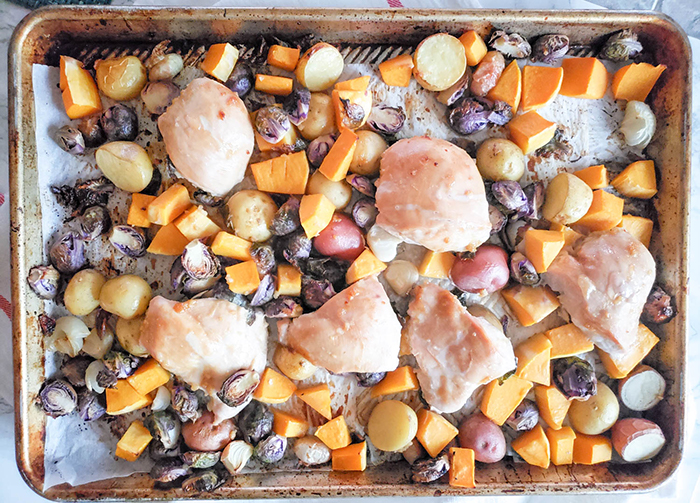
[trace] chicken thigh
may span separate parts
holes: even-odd
[[[444,140],[421,137],[400,140],[384,152],[381,159],[380,176],[377,182],[376,205],[379,212],[376,222],[384,229],[407,242],[421,245],[436,252],[453,251],[473,251],[489,238],[491,229],[484,184],[473,160],[464,150]]]
[[[244,178],[245,170],[254,148],[254,133],[247,109],[236,93],[211,79],[199,78],[190,83],[158,119],[158,126],[163,138],[166,150],[173,164],[182,176],[198,187],[216,196],[221,196],[227,193]]]
[[[644,245],[621,227],[607,231],[596,232],[578,241],[571,250],[561,252],[549,267],[544,276],[546,283],[559,294],[561,305],[569,313],[572,322],[588,336],[593,343],[606,352],[620,354],[634,347],[637,337],[639,320],[644,305],[655,279],[655,263],[653,257]]]
[[[358,281],[334,296],[316,311],[299,317],[290,321],[285,320],[278,323],[280,342],[290,347],[305,357],[315,365],[323,367],[334,373],[357,372],[377,372],[390,371],[397,368],[401,337],[401,326],[391,306],[390,301],[383,287],[375,277],[369,277]]]
[[[503,332],[482,318],[472,316],[452,293],[434,284],[430,283],[414,288],[413,297],[408,309],[409,319],[406,327],[410,348],[419,366],[417,373],[423,395],[431,407],[445,413],[452,413],[461,409],[478,387],[516,368],[516,362],[512,345]]]
[[[216,396],[224,381],[234,372],[241,369],[251,369],[261,373],[266,366],[268,329],[267,323],[261,314],[256,314],[253,323],[249,324],[251,311],[225,300],[211,299],[201,299],[177,302],[158,296],[151,300],[141,330],[140,342],[163,367],[186,382],[194,389],[202,389],[210,395],[209,407],[216,416],[217,421],[233,417],[242,407],[232,408],[223,404]]]

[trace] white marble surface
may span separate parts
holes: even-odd
[[[671,481],[653,492],[639,495],[499,497],[483,498],[484,502],[493,503],[523,501],[542,503],[550,501],[580,503],[592,501],[599,502],[633,501],[639,503],[656,501],[684,503],[700,502],[700,484],[697,479],[700,472],[700,421],[689,427],[692,434],[686,447],[683,462]],[[694,92],[693,119],[695,138],[693,142],[693,170],[691,196],[690,298],[688,306],[700,306],[700,265],[692,259],[700,257],[700,41],[693,40],[693,51],[696,57],[693,69]],[[0,386],[0,479],[2,483],[0,502],[39,502],[45,500],[30,490],[21,478],[15,463],[13,417],[10,397],[4,397]],[[657,10],[673,17],[692,35],[700,36],[700,2],[696,0],[598,0],[603,7],[612,8]],[[690,315],[690,326],[688,346],[688,388],[691,396],[688,402],[688,418],[696,418],[695,404],[700,402],[700,366],[693,363],[700,360],[700,310],[694,310]],[[5,1],[0,0],[0,50],[5,53],[13,29],[28,11]],[[483,6],[503,8],[518,6],[526,8],[564,8],[579,7],[581,2],[574,0],[491,0]],[[461,0],[403,0],[405,7],[426,7],[463,8],[479,5],[477,1]],[[0,57],[0,131],[7,132],[7,58]],[[203,0],[185,1],[127,0],[114,3],[144,4],[155,5],[167,3],[171,5],[243,5],[247,2]],[[7,142],[0,141],[0,158],[5,159],[0,165],[0,194],[8,194],[7,165]],[[264,1],[264,5],[293,6],[328,6],[329,2],[320,0]],[[0,352],[7,356],[10,348],[11,333],[0,333]],[[383,0],[365,0],[360,3],[378,7],[386,6]],[[2,368],[0,374],[4,378],[11,375],[11,370]],[[7,248],[7,235],[0,245],[0,253]],[[346,1],[347,6],[360,6],[354,1]],[[259,1],[249,0],[248,5],[261,5]],[[6,359],[1,359],[0,364],[6,365]],[[482,498],[471,498],[472,503]]]

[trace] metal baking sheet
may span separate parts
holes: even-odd
[[[10,46],[9,61],[10,114],[9,133],[10,150],[12,279],[17,459],[20,470],[29,485],[48,498],[58,500],[139,499],[179,499],[188,497],[180,489],[156,490],[146,474],[95,482],[77,487],[62,485],[43,491],[45,415],[33,402],[43,380],[44,350],[37,319],[42,309],[41,301],[29,292],[25,279],[30,267],[42,261],[41,213],[37,183],[32,64],[56,64],[60,52],[82,45],[102,56],[115,46],[144,57],[160,40],[172,40],[177,51],[194,56],[202,44],[225,41],[244,43],[266,34],[291,37],[312,33],[327,42],[345,44],[413,45],[429,34],[441,31],[457,34],[472,28],[484,36],[497,26],[531,37],[547,33],[563,33],[570,37],[572,44],[587,44],[621,28],[634,28],[653,58],[668,67],[648,100],[657,114],[658,132],[648,151],[660,171],[659,193],[655,203],[659,219],[651,250],[658,264],[659,280],[674,293],[679,315],[655,332],[662,340],[649,358],[668,381],[667,398],[654,412],[668,439],[667,447],[651,463],[553,467],[547,470],[506,461],[477,468],[475,489],[455,489],[444,484],[418,485],[411,483],[407,464],[386,464],[362,473],[308,472],[274,472],[238,476],[213,493],[196,495],[200,498],[243,498],[333,496],[393,496],[634,491],[649,490],[669,478],[682,457],[684,429],[685,363],[689,183],[690,171],[690,49],[686,36],[672,20],[659,14],[601,11],[404,10],[162,9],[62,7],[36,10],[17,27]]]

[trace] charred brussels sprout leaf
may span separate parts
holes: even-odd
[[[444,454],[436,458],[417,461],[411,466],[412,478],[411,476],[413,482],[422,483],[429,483],[437,480],[448,472],[450,467],[447,455]]]
[[[82,155],[85,150],[85,141],[81,131],[71,126],[63,126],[57,130],[55,134],[55,139],[58,145],[65,151],[74,155]]]
[[[642,320],[647,323],[658,324],[668,323],[677,314],[671,296],[667,293],[659,286],[655,285],[650,292],[642,312]]]

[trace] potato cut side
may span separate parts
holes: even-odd
[[[465,72],[467,61],[464,47],[458,39],[446,33],[439,33],[424,39],[417,47],[413,57],[414,65],[413,74],[421,86],[428,90],[435,91],[443,91],[457,82]]]
[[[665,437],[660,427],[651,421],[640,418],[626,418],[617,422],[614,426],[612,432],[612,444],[615,449],[626,462],[637,462],[646,460],[655,456],[665,444]]]
[[[343,57],[335,47],[326,43],[317,43],[306,52],[299,61],[295,73],[299,83],[313,92],[326,90],[332,86],[338,79],[343,71],[344,65]]]
[[[547,188],[545,198],[545,202],[542,208],[542,214],[548,221],[566,225],[575,222],[582,218],[588,211],[591,205],[593,198],[593,191],[585,182],[575,175],[568,173],[560,173],[552,179]]]
[[[666,385],[665,381],[661,374],[651,367],[644,365],[640,365],[633,372],[620,382],[618,389],[620,399],[625,406],[630,409],[636,411],[645,411],[650,409],[656,405],[663,399]]]

